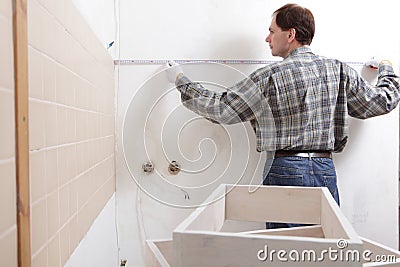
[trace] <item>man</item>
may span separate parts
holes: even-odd
[[[400,87],[399,79],[394,73],[390,61],[373,62],[378,69],[378,80],[375,86],[368,83],[354,70],[344,63],[334,59],[329,59],[313,54],[309,46],[314,36],[315,26],[313,15],[309,10],[295,4],[287,4],[274,12],[266,41],[269,45],[273,56],[283,57],[283,61],[268,65],[255,71],[247,78],[222,93],[213,92],[203,88],[200,84],[191,82],[183,73],[178,66],[167,70],[170,81],[175,82],[180,93],[183,104],[190,109],[207,118],[220,123],[235,123],[241,121],[250,121],[255,129],[257,140],[257,150],[270,150],[267,131],[267,124],[263,123],[263,118],[269,114],[258,111],[268,105],[271,111],[275,125],[274,146],[276,150],[274,159],[266,163],[263,185],[278,185],[327,187],[338,204],[339,200],[335,169],[332,159],[332,152],[341,152],[345,147],[348,136],[348,124],[349,116],[364,119],[388,113],[396,107],[400,99],[399,91]],[[291,225],[276,223],[267,223],[267,228],[286,227]]]

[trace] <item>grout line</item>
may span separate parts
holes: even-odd
[[[47,100],[30,97],[29,96],[29,101],[37,103],[50,104],[57,106],[73,109],[77,111],[82,111],[91,113],[96,114],[109,116],[113,116],[113,114],[110,114],[102,112],[90,110],[85,109],[77,107],[71,106],[61,103]]]
[[[96,55],[91,53],[91,51],[84,46],[80,41],[80,39],[77,39],[71,32],[63,22],[51,12],[50,11],[47,7],[40,2],[35,0],[38,5],[43,8],[44,11],[48,13],[48,15],[60,25],[72,38],[75,42],[76,42],[97,62],[101,62],[101,61]],[[77,14],[85,21],[88,28],[94,35],[94,32],[92,31],[87,23],[83,17],[79,12],[78,7],[77,9],[73,3],[71,3],[75,9]],[[112,58],[109,54],[106,48],[104,48],[106,55],[110,56],[111,58],[111,62],[113,62]],[[114,73],[115,72],[110,73],[107,71],[104,72],[108,74],[112,77]],[[44,53],[43,51],[40,52]],[[101,43],[100,44],[102,47]]]
[[[75,75],[79,78],[87,82],[92,86],[97,89],[97,85],[96,87],[95,84],[86,78],[75,72],[66,65],[61,62],[58,61],[45,52],[36,47],[31,44],[28,44],[28,47],[34,50],[38,53],[44,56],[46,59],[51,61],[58,65],[58,67],[62,67],[69,71]],[[111,78],[114,76],[112,75],[109,77]]]
[[[60,190],[72,183],[79,179],[80,177],[93,170],[102,164],[109,160],[109,159],[114,157],[114,153],[112,154],[100,161],[95,164],[88,169],[80,173],[73,178],[71,179],[67,182],[60,186],[59,189]]]
[[[34,253],[32,253],[32,258],[36,257],[39,253],[41,253],[43,249],[45,249],[54,238],[56,238],[57,234],[60,234],[62,229],[67,226],[72,220],[75,216],[78,216],[79,211],[83,209],[91,200],[96,194],[99,190],[103,189],[103,188],[109,181],[110,180],[115,178],[114,175],[111,175],[89,198],[81,207],[80,209],[79,209],[70,216],[64,224],[59,226],[58,230],[50,237],[48,237],[45,243]],[[85,235],[86,237],[87,231],[86,233],[79,242],[81,242],[84,237]],[[92,218],[95,219],[100,215],[98,214],[97,213],[96,218]],[[61,246],[61,240],[58,245]],[[59,247],[59,251],[61,251],[61,247]],[[104,209],[105,205],[101,208]],[[90,226],[89,228],[88,232],[90,230]],[[2,236],[0,236],[1,240]],[[60,217],[60,212],[59,215]],[[92,224],[93,226],[93,221]]]
[[[7,88],[0,86],[0,92],[12,93],[13,95],[14,91],[14,87],[13,89]]]
[[[62,185],[61,186],[57,186],[57,188],[52,191],[45,194],[41,197],[37,199],[33,202],[31,202],[31,206],[34,206],[40,202],[48,198],[48,196],[60,190],[69,185],[81,177],[94,169],[108,160],[113,157],[114,157],[114,152],[113,154],[101,160],[82,172],[78,174],[74,177]]]
[[[13,157],[2,159],[0,159],[0,165],[4,164],[15,163],[15,156],[11,156]]]
[[[76,72],[71,69],[66,65],[52,57],[44,51],[43,51],[36,47],[31,44],[28,44],[28,47],[33,50],[45,57],[48,61],[49,60],[58,65],[58,67],[61,67],[65,69],[82,80],[85,81],[91,85],[95,88],[99,88],[104,89],[104,87],[101,87],[97,86],[91,81],[84,77],[80,74]],[[105,65],[98,62],[101,65],[105,66]],[[110,74],[110,78],[113,78],[112,74],[111,76]]]
[[[17,229],[17,224],[14,224],[14,225],[4,231],[2,231],[4,232],[0,234],[0,240],[6,237],[14,231],[18,230]]]
[[[84,140],[75,142],[61,144],[50,146],[45,147],[41,148],[34,149],[30,149],[29,152],[33,152],[46,151],[58,148],[68,147],[69,146],[82,144],[88,142],[93,141],[110,138],[110,137],[114,137],[114,135],[108,135],[106,136],[96,137],[89,139]]]

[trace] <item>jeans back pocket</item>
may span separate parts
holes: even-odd
[[[304,182],[303,181],[303,175],[301,174],[279,174],[271,172],[267,175],[267,181],[263,181],[269,183],[264,185],[270,185],[289,186],[303,186]]]

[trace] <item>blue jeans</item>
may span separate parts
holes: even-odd
[[[291,156],[287,157],[281,157],[270,160],[267,160],[264,170],[264,177],[263,184],[266,185],[291,186],[319,187],[327,187],[338,205],[340,204],[337,183],[335,167],[331,158],[312,158],[304,157]],[[267,229],[302,226],[298,224],[280,223],[268,222],[266,224]]]

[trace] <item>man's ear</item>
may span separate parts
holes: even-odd
[[[295,39],[296,30],[294,28],[290,28],[289,31],[289,39]]]

